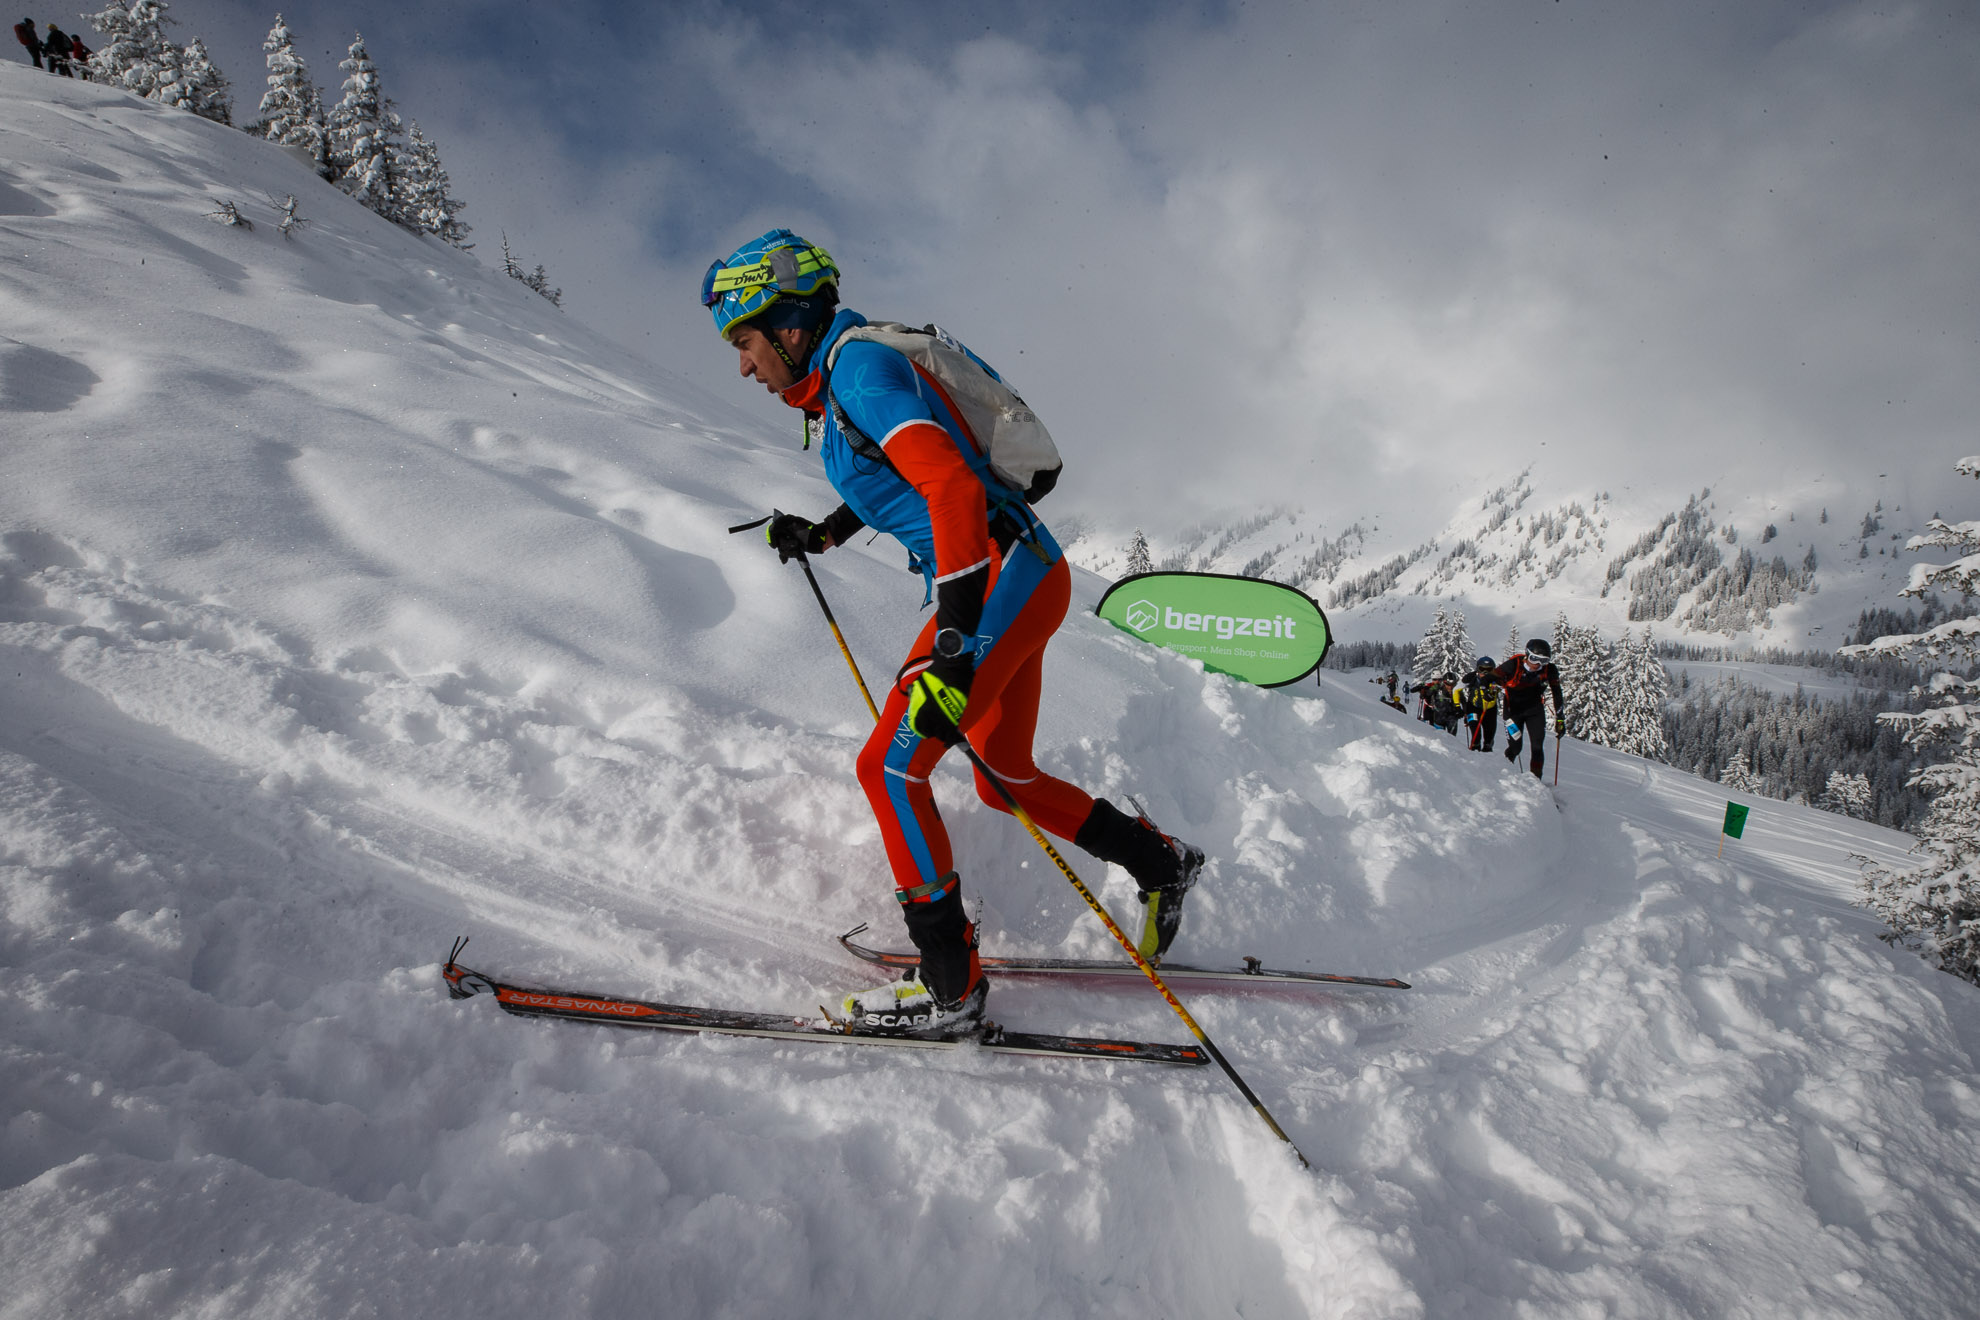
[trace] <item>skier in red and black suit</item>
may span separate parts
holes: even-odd
[[[18,41],[26,48],[34,68],[43,69],[42,46],[35,22],[32,18],[25,18],[13,26]]]
[[[1521,735],[1531,743],[1530,769],[1537,778],[1541,775],[1545,759],[1544,747],[1546,730],[1545,701],[1547,690],[1551,691],[1555,711],[1554,730],[1557,736],[1564,734],[1563,699],[1558,670],[1551,660],[1551,645],[1545,640],[1536,638],[1529,641],[1525,652],[1510,659],[1492,671],[1492,677],[1502,686],[1509,743],[1506,753],[1508,761],[1514,761],[1520,749]]]

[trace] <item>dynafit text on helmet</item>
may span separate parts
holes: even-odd
[[[772,229],[709,267],[701,299],[739,360],[739,370],[804,414],[807,449],[816,440],[826,475],[844,502],[817,521],[781,512],[768,521],[766,538],[785,560],[826,552],[867,527],[897,538],[932,594],[936,610],[910,644],[857,763],[857,776],[878,819],[901,913],[920,964],[897,981],[843,998],[843,1020],[864,1031],[949,1036],[982,1023],[988,987],[963,899],[964,884],[929,785],[930,772],[952,745],[967,741],[980,799],[1129,872],[1141,892],[1144,915],[1138,950],[1151,963],[1167,952],[1179,929],[1184,898],[1204,865],[1204,853],[1035,766],[1033,751],[1045,647],[1066,616],[1071,572],[1060,547],[1031,506],[1058,476],[1058,457],[1044,428],[988,364],[941,330],[872,322],[839,303],[840,270],[825,250],[786,229]]]

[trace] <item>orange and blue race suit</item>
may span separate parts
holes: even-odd
[[[1082,789],[1039,771],[1032,757],[1045,646],[1065,616],[1070,597],[1070,572],[1057,543],[1020,497],[989,473],[981,450],[942,387],[901,353],[872,341],[851,340],[832,358],[829,349],[847,329],[866,323],[857,313],[841,309],[811,354],[812,371],[782,394],[818,428],[824,470],[846,505],[828,520],[836,532],[863,524],[894,536],[908,549],[910,567],[927,577],[936,599],[936,614],[926,622],[857,762],[859,780],[874,808],[901,902],[933,902],[945,896],[953,879],[952,851],[929,785],[929,775],[948,748],[909,727],[907,685],[924,668],[938,630],[956,629],[975,662],[960,732],[1040,827],[1070,841],[1093,810],[1093,799]],[[979,770],[976,787],[982,801],[1002,811],[1009,808]]]

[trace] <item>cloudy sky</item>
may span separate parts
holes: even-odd
[[[1970,4],[1540,0],[1345,0],[1339,3],[881,3],[306,0],[283,9],[323,87],[354,33],[361,30],[399,108],[438,141],[486,258],[504,229],[526,262],[544,261],[572,313],[781,426],[789,413],[739,382],[695,297],[708,261],[772,224],[787,224],[830,249],[845,270],[847,303],[873,316],[944,323],[1002,369],[1046,418],[1077,465],[1067,504],[1116,524],[1291,501],[1332,522],[1373,514],[1392,532],[1429,531],[1485,485],[1535,462],[1544,494],[1632,484],[1669,492],[1816,477],[1853,482],[1906,463],[1936,474],[1980,445],[1980,8]],[[181,39],[204,35],[252,119],[273,6],[236,0],[174,0]]]

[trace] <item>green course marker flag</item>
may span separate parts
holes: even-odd
[[[1096,614],[1141,639],[1201,661],[1207,669],[1230,675],[1262,687],[1282,686],[1305,678],[1318,668],[1331,643],[1331,632],[1320,605],[1293,587],[1260,579],[1208,573],[1160,572],[1130,576],[1117,582],[1100,601]]]
[[[1737,839],[1742,837],[1749,810],[1747,806],[1728,801],[1725,817],[1722,827],[1722,836],[1719,847],[1720,856],[1723,854],[1723,843],[1725,835]]]

